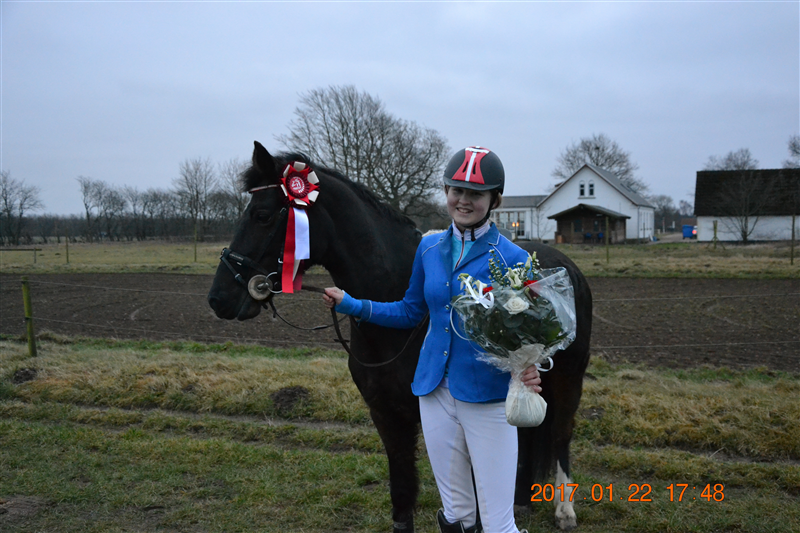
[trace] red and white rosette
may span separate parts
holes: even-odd
[[[295,161],[285,166],[280,186],[287,198],[290,206],[284,249],[281,286],[284,293],[292,293],[300,290],[302,283],[302,272],[298,275],[301,260],[310,259],[309,221],[306,211],[317,199],[319,193],[318,178],[310,167],[302,162]]]

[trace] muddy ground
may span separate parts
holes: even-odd
[[[625,361],[665,367],[690,367],[708,364],[736,368],[763,366],[771,369],[800,372],[800,280],[664,279],[590,278],[595,303],[591,352],[612,362]],[[253,320],[243,322],[217,319],[205,300],[213,277],[159,274],[71,275],[33,275],[29,277],[37,332],[48,330],[62,335],[79,336],[160,339],[185,339],[211,343],[252,343],[279,347],[316,346],[339,349],[332,329],[313,332],[294,330],[265,311]],[[330,316],[316,293],[303,292],[296,295],[282,295],[275,300],[280,313],[289,321],[307,327],[330,323]],[[23,335],[24,316],[20,277],[0,274],[0,334]],[[306,284],[323,287],[332,283],[325,274],[305,277]]]

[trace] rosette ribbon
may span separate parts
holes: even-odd
[[[280,186],[289,203],[288,220],[284,248],[281,281],[281,285],[283,293],[292,293],[301,289],[302,283],[302,273],[299,269],[301,261],[310,258],[309,218],[306,211],[316,200],[319,193],[318,178],[311,168],[303,162],[296,161],[285,165]]]

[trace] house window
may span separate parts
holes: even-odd
[[[584,197],[585,195],[585,182],[583,181],[581,181],[579,187],[579,195],[580,197]]]
[[[591,179],[589,182],[589,195],[590,197],[594,197],[594,183]]]

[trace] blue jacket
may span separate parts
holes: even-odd
[[[510,376],[486,363],[478,360],[477,356],[482,350],[477,344],[465,340],[452,332],[451,319],[451,299],[461,293],[460,273],[465,272],[487,284],[491,279],[489,269],[490,250],[494,249],[499,259],[509,266],[526,261],[528,254],[500,234],[496,226],[492,225],[488,232],[476,240],[457,268],[453,272],[452,243],[452,227],[446,232],[427,236],[422,239],[416,253],[409,286],[402,301],[385,303],[363,300],[361,318],[371,323],[394,328],[414,328],[430,311],[430,323],[421,351],[412,387],[413,393],[418,396],[428,395],[439,385],[447,372],[450,392],[454,398],[467,402],[486,402],[506,399]],[[465,337],[458,315],[454,311],[452,321]]]

